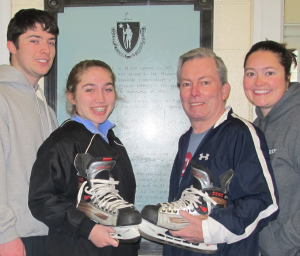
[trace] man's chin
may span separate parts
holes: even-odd
[[[47,68],[49,69],[40,70],[34,73],[36,73],[36,75],[40,78],[46,76],[49,72],[51,68]]]

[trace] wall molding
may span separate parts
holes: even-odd
[[[7,27],[9,22],[11,18],[11,0],[3,0],[5,1],[0,1],[0,64],[9,64],[9,52],[6,45],[7,41],[7,36],[6,38],[7,31]]]

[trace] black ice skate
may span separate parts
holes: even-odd
[[[184,210],[195,216],[199,216],[199,218],[206,219],[211,212],[218,208],[222,208],[226,207],[228,188],[234,172],[230,169],[219,177],[221,188],[214,187],[212,177],[209,170],[196,165],[192,161],[191,165],[193,176],[193,185],[189,188],[184,190],[180,199],[177,201],[170,203],[161,203],[157,205],[146,205],[141,212],[142,218],[142,222],[139,226],[139,229],[142,236],[150,240],[201,253],[212,254],[217,250],[217,245],[208,245],[203,243],[197,244],[193,244],[186,241],[179,237],[174,237],[166,233],[169,230],[180,230],[188,226],[189,222],[180,215],[180,210]]]
[[[141,222],[141,218],[140,214],[133,205],[123,200],[114,186],[120,182],[114,180],[109,173],[116,163],[116,159],[111,157],[103,158],[94,158],[88,154],[78,154],[75,159],[74,163],[78,172],[79,190],[77,201],[77,208],[85,213],[89,218],[102,225],[113,227],[116,233],[112,233],[111,236],[124,242],[134,242],[138,240],[140,236],[138,229],[138,226]]]

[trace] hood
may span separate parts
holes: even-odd
[[[297,81],[296,83],[292,83],[288,90],[286,91],[282,97],[275,105],[268,114],[264,117],[259,107],[256,107],[257,120],[260,124],[261,126],[262,122],[265,122],[265,126],[268,122],[270,125],[273,121],[274,122],[284,115],[290,110],[296,106],[300,105],[300,100],[299,102],[300,94],[300,85]]]
[[[49,129],[50,133],[53,131],[51,123],[52,123],[51,120],[49,111],[47,103],[43,92],[40,87],[36,83],[33,87],[22,72],[12,66],[8,65],[0,65],[0,84],[2,84],[8,87],[12,87],[17,90],[27,94],[34,95],[35,102],[37,107],[41,123],[42,130],[43,132],[43,136],[44,140],[47,138],[44,127],[44,124],[42,119],[40,106],[38,102],[39,100],[36,94],[37,89],[38,91],[39,89],[43,100],[42,101],[44,104]]]
[[[30,92],[32,93],[34,91],[32,86],[27,79],[23,73],[14,67],[9,65],[0,65],[0,83],[5,85],[13,87],[21,91],[26,92]]]

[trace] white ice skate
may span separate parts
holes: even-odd
[[[75,159],[75,165],[78,172],[79,187],[80,187],[77,199],[77,208],[85,213],[89,218],[98,223],[103,225],[112,227],[116,233],[112,233],[111,236],[124,242],[134,242],[138,240],[140,236],[138,229],[138,226],[141,222],[141,214],[135,209],[134,205],[127,202],[121,197],[115,187],[119,182],[110,177],[110,171],[116,163],[116,159],[112,158],[93,158],[88,154],[78,154]]]
[[[177,247],[201,253],[211,254],[216,252],[217,248],[217,245],[208,245],[203,243],[197,244],[190,243],[179,237],[175,237],[166,231],[171,230],[180,230],[188,226],[189,222],[180,215],[180,210],[184,210],[195,216],[197,216],[202,219],[206,219],[208,216],[214,209],[226,207],[228,187],[234,172],[230,169],[219,177],[221,188],[214,187],[212,177],[209,170],[200,167],[193,163],[191,163],[192,172],[194,177],[193,182],[193,186],[183,191],[181,198],[177,201],[170,203],[161,203],[157,205],[148,205],[144,207],[141,213],[142,217],[142,222],[139,226],[139,231],[144,238],[160,243],[167,244]]]

